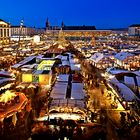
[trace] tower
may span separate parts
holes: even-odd
[[[46,24],[46,29],[47,31],[50,27],[50,23],[47,17]]]
[[[23,18],[20,22],[20,27],[23,27],[24,23],[24,22]]]
[[[65,39],[64,35],[64,31],[63,33],[62,28],[59,32],[58,37],[58,41],[62,43],[62,41],[63,43]]]
[[[61,27],[63,29],[65,25],[64,26],[64,22],[62,20]]]

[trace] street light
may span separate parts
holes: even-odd
[[[18,45],[16,49],[16,61],[17,63],[18,51],[20,47],[20,39],[22,31],[23,23],[24,23],[22,19],[20,23],[19,36]]]

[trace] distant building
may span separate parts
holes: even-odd
[[[10,39],[11,32],[10,25],[10,24],[1,19],[0,20],[0,43],[9,43]]]
[[[87,31],[92,30],[96,30],[96,27],[94,26],[88,26],[82,25],[84,26],[64,26],[63,25],[62,30],[76,30],[74,31],[78,30],[80,31],[83,30],[89,30]]]
[[[118,28],[114,29],[110,29],[112,30],[112,33],[120,35],[121,34],[126,35],[124,34],[128,34],[128,28]]]
[[[129,27],[128,32],[131,39],[136,40],[140,40],[140,24],[134,24],[130,26]]]
[[[43,34],[45,30],[41,28],[37,28],[22,26],[23,27],[19,26],[12,26],[11,29],[11,36],[32,36],[40,34]]]
[[[72,40],[92,40],[92,39],[94,36],[107,35],[111,34],[111,30],[96,30],[96,27],[94,26],[85,26],[87,25],[79,26],[67,26],[63,23],[65,22],[62,22],[61,26],[50,26],[50,23],[48,19],[47,18],[46,25],[46,33],[48,37],[51,36],[57,37],[59,33],[59,30],[62,30],[63,32],[63,36],[64,34],[65,39]]]

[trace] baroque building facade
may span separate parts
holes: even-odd
[[[5,44],[9,43],[11,34],[11,25],[3,20],[1,18],[0,20],[0,44]]]

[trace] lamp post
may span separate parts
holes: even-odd
[[[23,24],[24,23],[22,19],[20,23],[19,36],[18,45],[16,49],[16,61],[17,63],[18,51],[20,47],[20,42],[21,38],[20,40],[22,34],[22,30]]]

